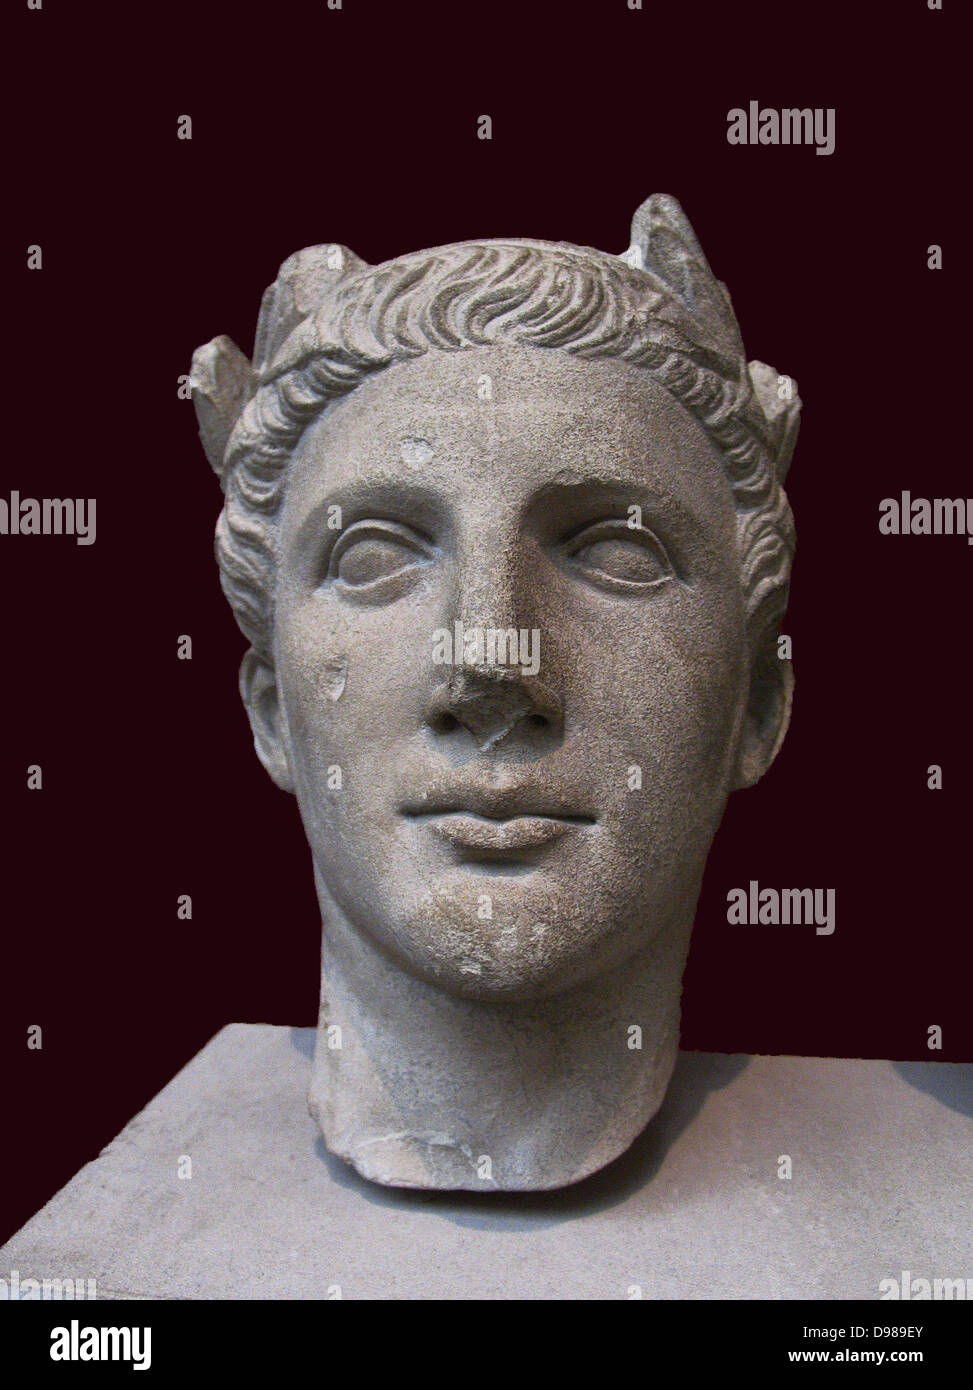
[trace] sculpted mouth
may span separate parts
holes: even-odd
[[[587,818],[574,818],[528,815],[511,817],[503,820],[488,818],[471,813],[450,812],[421,818],[428,820],[433,831],[449,843],[458,847],[488,851],[528,849],[546,844],[560,837],[578,824],[592,824]]]
[[[595,817],[546,809],[532,804],[506,805],[501,809],[496,803],[486,810],[482,798],[467,798],[467,805],[451,799],[433,804],[414,803],[402,808],[402,814],[414,821],[427,823],[434,833],[456,848],[489,853],[531,849],[548,844],[574,829],[594,826]]]

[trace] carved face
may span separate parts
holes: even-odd
[[[376,373],[307,428],[292,458],[281,519],[273,673],[251,681],[248,699],[261,756],[281,784],[294,788],[325,897],[402,967],[455,994],[498,1002],[563,991],[620,964],[668,930],[688,934],[710,841],[738,775],[750,680],[732,496],[716,450],[692,416],[643,371],[617,362],[585,362],[553,350],[495,347],[425,356]]]

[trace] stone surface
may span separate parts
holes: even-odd
[[[410,253],[373,268],[338,243],[307,248],[286,262],[262,303],[252,362],[225,336],[196,351],[191,377],[204,449],[227,496],[216,534],[223,587],[249,642],[239,681],[259,758],[278,786],[295,794],[312,855],[323,926],[321,1012],[309,1102],[329,1148],[379,1184],[437,1189],[545,1190],[578,1182],[619,1155],[657,1111],[676,1060],[681,979],[705,862],[730,792],[756,783],[776,754],[788,725],[793,674],[775,646],[789,581],[794,529],[782,485],[794,447],[800,403],[791,380],[746,357],[732,306],[676,200],[658,194],[637,209],[626,255],[527,239],[470,242]]]
[[[315,1031],[234,1024],[221,1032],[120,1135],[0,1251],[0,1269],[28,1278],[96,1278],[99,1297],[318,1299],[340,1294],[345,1298],[629,1298],[635,1285],[645,1298],[878,1298],[881,1279],[973,1277],[973,1120],[973,1065],[683,1053],[661,1112],[626,1155],[582,1184],[547,1194],[420,1193],[377,1187],[326,1152],[305,1107]],[[192,1157],[192,1178],[177,1178],[178,1160]],[[777,1177],[782,1154],[792,1159],[792,1179]]]

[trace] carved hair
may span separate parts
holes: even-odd
[[[505,343],[561,351],[586,359],[615,360],[645,369],[696,417],[720,451],[737,510],[738,549],[748,624],[755,640],[772,630],[785,606],[794,544],[793,518],[781,483],[794,445],[800,404],[792,384],[761,363],[747,363],[726,288],[715,280],[677,203],[656,195],[635,214],[633,250],[624,258],[560,243],[501,241],[465,243],[407,255],[372,269],[341,247],[312,248],[290,259],[264,300],[253,368],[227,339],[220,339],[194,358],[193,384],[203,439],[227,495],[217,528],[217,551],[223,588],[242,630],[258,653],[271,662],[278,521],[291,456],[304,430],[332,401],[350,393],[367,376],[435,349],[448,352]],[[221,430],[205,412],[222,364]]]

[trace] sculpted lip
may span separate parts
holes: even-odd
[[[498,786],[480,782],[470,782],[464,785],[451,784],[444,779],[432,783],[426,791],[403,798],[398,807],[400,813],[409,818],[429,820],[451,814],[459,814],[499,822],[525,817],[534,817],[580,824],[595,824],[596,817],[582,799],[565,792],[519,782]]]
[[[566,833],[577,821],[568,819],[533,815],[514,816],[503,820],[490,819],[471,813],[450,812],[428,817],[432,830],[449,843],[464,848],[487,850],[510,850],[527,849],[546,844]]]
[[[404,806],[401,812],[411,820],[428,823],[432,831],[448,843],[458,848],[486,852],[497,852],[532,849],[552,842],[574,828],[595,825],[594,817],[557,812],[531,804],[503,805],[502,811],[495,802],[486,809],[483,798],[472,797],[464,804],[453,798],[441,803]]]

